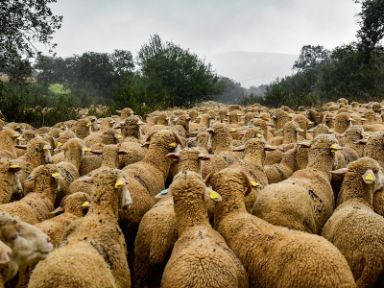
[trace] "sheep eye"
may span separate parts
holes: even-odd
[[[9,238],[13,241],[15,241],[18,237],[18,235],[16,234],[14,234]]]

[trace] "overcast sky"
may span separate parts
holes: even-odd
[[[64,16],[62,28],[54,35],[58,45],[57,51],[59,55],[63,56],[90,51],[109,52],[116,48],[137,51],[150,35],[156,33],[166,40],[170,40],[203,56],[210,56],[230,51],[281,52],[295,55],[304,44],[321,44],[329,48],[354,40],[357,28],[356,22],[359,6],[352,0],[167,0],[59,0],[53,7],[55,12]]]
[[[52,6],[55,12],[64,16],[62,28],[53,36],[58,46],[56,50],[59,56],[69,56],[73,54],[80,54],[86,51],[111,52],[115,49],[131,50],[135,56],[142,44],[148,40],[151,34],[159,34],[163,40],[169,40],[196,53],[209,62],[218,54],[234,51],[273,52],[292,54],[298,54],[304,44],[320,44],[329,49],[354,40],[357,28],[356,15],[359,11],[359,6],[352,0],[60,0]]]

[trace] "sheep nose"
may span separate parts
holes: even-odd
[[[51,238],[49,237],[47,237],[46,241],[47,239],[47,243],[51,243]]]

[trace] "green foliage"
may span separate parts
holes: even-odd
[[[138,55],[140,68],[140,73],[144,86],[144,100],[148,105],[152,105],[153,99],[156,99],[156,105],[163,107],[191,105],[199,101],[211,100],[216,92],[218,77],[211,71],[211,67],[199,59],[197,55],[191,53],[170,42],[164,43],[158,35],[154,35],[150,39],[149,43],[143,45]]]
[[[315,46],[310,45],[306,45],[302,47],[301,52],[299,58],[295,63],[293,67],[294,68],[299,70],[300,71],[306,70],[312,68],[316,65],[328,59],[329,55],[329,51],[325,50],[324,47],[319,45]]]
[[[30,43],[35,42],[39,42],[44,44],[51,49],[56,45],[51,43],[53,33],[61,27],[62,16],[54,15],[48,5],[57,1],[55,0],[2,0],[0,3],[0,72],[8,72],[7,68],[13,65],[14,61],[24,57],[31,58],[35,53],[35,47]]]
[[[359,15],[361,18],[359,22],[360,26],[360,30],[358,31],[357,35],[360,40],[360,48],[364,56],[365,63],[369,63],[370,58],[373,51],[378,48],[379,43],[384,36],[384,0],[355,0],[356,3],[361,3],[362,9]]]

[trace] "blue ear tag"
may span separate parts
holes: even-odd
[[[160,195],[164,195],[163,196],[168,194],[168,189],[165,189],[161,191],[160,194]]]

